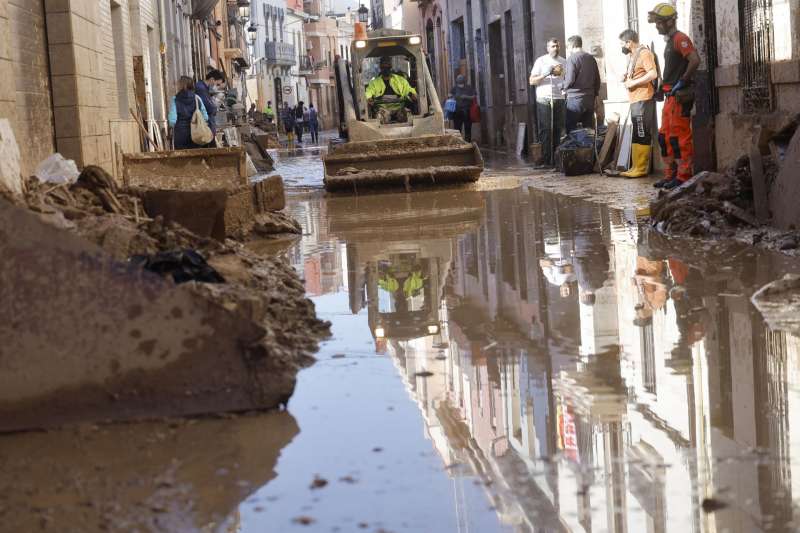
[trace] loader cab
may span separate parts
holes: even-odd
[[[415,119],[429,117],[441,108],[434,90],[428,89],[433,85],[427,80],[429,76],[421,46],[422,41],[421,36],[398,30],[379,30],[370,33],[368,39],[354,41],[352,48],[352,70],[354,93],[354,102],[359,120],[369,122],[378,122],[374,110],[369,107],[366,95],[366,89],[371,80],[380,74],[380,59],[387,56],[392,59],[392,73],[404,76],[414,90],[417,96],[417,103],[407,109],[407,121],[400,124],[383,124],[382,127],[409,126],[413,124]]]

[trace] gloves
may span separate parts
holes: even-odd
[[[685,87],[685,81],[681,79],[674,85],[672,87],[668,95],[669,97],[675,96],[678,91]]]

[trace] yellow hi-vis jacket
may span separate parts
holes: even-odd
[[[403,76],[392,73],[389,80],[392,89],[399,98],[407,100],[410,93],[416,95],[416,91]],[[378,98],[384,95],[386,91],[386,85],[381,75],[372,78],[367,87],[365,93],[367,99]],[[392,107],[396,106],[399,108],[403,107],[402,104],[393,104]]]

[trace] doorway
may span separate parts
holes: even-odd
[[[504,108],[507,101],[503,44],[501,21],[499,20],[488,25],[489,62],[491,81],[491,91],[492,95],[491,102],[493,122],[491,130],[495,132],[494,144],[499,145],[503,144]]]

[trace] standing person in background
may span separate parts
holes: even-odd
[[[294,145],[295,121],[295,110],[289,106],[288,102],[284,102],[281,114],[281,120],[284,131],[287,137],[287,141],[290,147]]]
[[[264,112],[266,120],[270,123],[273,122],[275,116],[274,111],[272,107],[272,102],[268,100],[266,107],[264,108]]]
[[[690,38],[685,34],[677,30],[676,23],[678,13],[670,3],[659,3],[648,14],[648,21],[655,24],[659,33],[667,39],[664,55],[665,61],[662,90],[665,97],[665,101],[662,113],[662,123],[659,133],[659,142],[665,169],[665,177],[654,185],[670,190],[678,186],[693,176],[693,138],[691,126],[691,114],[695,99],[694,92],[693,76],[700,64],[700,58]]]
[[[194,114],[199,106],[205,120],[208,120],[208,113],[202,101],[195,92],[193,79],[186,76],[181,76],[178,82],[177,93],[171,98],[168,117],[168,121],[173,130],[173,146],[175,150],[200,148],[202,147],[192,142],[191,129],[191,122]]]
[[[536,86],[536,104],[539,140],[543,148],[543,167],[552,167],[554,162],[553,157],[555,150],[563,135],[565,114],[565,101],[562,90],[566,65],[566,59],[559,55],[560,49],[560,43],[558,39],[552,37],[547,43],[547,53],[537,59],[531,71],[529,81],[530,85]]]
[[[298,144],[302,143],[303,138],[304,124],[304,101],[299,101],[294,110],[295,126],[295,131],[297,139]]]
[[[652,134],[656,121],[655,88],[654,84],[659,77],[654,54],[648,47],[639,43],[639,37],[636,31],[629,29],[622,32],[619,37],[622,47],[622,52],[629,56],[628,66],[623,80],[627,90],[630,103],[630,114],[633,131],[632,146],[632,166],[628,171],[620,173],[624,177],[633,178],[646,177],[649,173],[653,139]]]
[[[316,109],[313,103],[310,102],[308,112],[308,123],[313,144],[318,144],[319,140],[319,127],[318,114]]]
[[[568,54],[565,78],[563,88],[566,95],[566,125],[567,133],[576,130],[579,124],[586,128],[593,128],[595,124],[595,101],[600,92],[601,83],[598,65],[594,57],[582,49],[583,43],[581,37],[576,35],[569,38],[567,42],[567,48]]]
[[[471,138],[472,124],[470,116],[470,108],[476,95],[474,88],[466,84],[465,75],[459,74],[456,78],[456,84],[452,91],[453,97],[456,101],[456,110],[453,114],[454,128],[463,133],[463,137],[466,142],[472,142]]]
[[[208,115],[208,124],[213,134],[216,135],[216,118],[218,110],[218,106],[212,101],[212,92],[216,92],[216,90],[224,84],[224,76],[220,70],[213,69],[208,71],[204,80],[198,81],[195,85],[195,92],[201,99]],[[216,140],[212,140],[206,147],[217,147]]]

